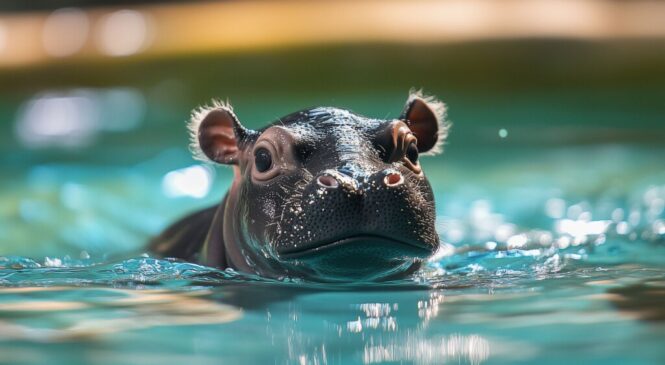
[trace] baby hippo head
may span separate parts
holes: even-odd
[[[191,125],[193,149],[200,157],[221,164],[233,165],[235,177],[225,202],[224,227],[224,240],[240,247],[242,259],[258,272],[281,271],[288,275],[312,277],[322,280],[372,280],[396,277],[414,270],[440,246],[435,227],[435,212],[433,191],[420,165],[420,156],[438,153],[447,133],[444,103],[412,91],[399,118],[385,120],[367,118],[342,109],[327,107],[311,108],[288,115],[260,130],[251,130],[242,126],[229,105],[219,104],[195,112]]]

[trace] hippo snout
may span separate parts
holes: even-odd
[[[327,170],[314,177],[304,190],[301,199],[292,205],[284,208],[283,223],[275,243],[275,248],[279,255],[286,258],[297,257],[324,250],[338,245],[357,246],[383,245],[391,247],[391,255],[402,249],[417,257],[426,257],[438,247],[438,236],[434,230],[434,208],[429,195],[421,190],[422,184],[427,184],[426,180],[419,180],[414,176],[408,176],[396,169],[388,168],[371,174],[350,176],[337,170]],[[355,237],[366,237],[356,241]]]

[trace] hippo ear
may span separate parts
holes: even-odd
[[[425,96],[421,91],[411,90],[404,109],[399,119],[404,120],[415,135],[417,139],[417,146],[420,153],[426,155],[434,155],[440,153],[444,142],[447,136],[450,123],[445,120],[446,114],[446,107],[444,103],[430,96]]]
[[[213,101],[212,106],[203,106],[193,111],[188,127],[190,134],[190,146],[195,158],[205,161],[211,161],[222,164],[238,164],[239,152],[252,132],[241,125],[229,104],[217,101]]]

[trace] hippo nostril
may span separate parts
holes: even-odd
[[[387,174],[384,179],[384,184],[387,186],[392,187],[397,186],[403,183],[404,181],[403,175],[399,173],[394,172],[390,172],[392,173]]]
[[[328,188],[337,188],[339,185],[339,183],[334,177],[326,175],[322,175],[324,176],[320,176],[317,178],[317,182],[320,186]]]

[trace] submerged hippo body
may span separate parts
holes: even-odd
[[[194,111],[189,127],[192,135],[192,148],[198,158],[233,166],[234,181],[221,204],[195,213],[175,223],[151,242],[151,250],[157,254],[274,278],[287,276],[329,280],[352,279],[373,280],[399,277],[412,272],[440,246],[435,227],[435,210],[432,190],[420,167],[419,155],[437,153],[446,136],[448,124],[444,121],[445,109],[443,103],[412,91],[400,118],[386,120],[370,119],[339,108],[319,107],[293,113],[260,130],[250,130],[241,125],[230,106],[219,103]]]

